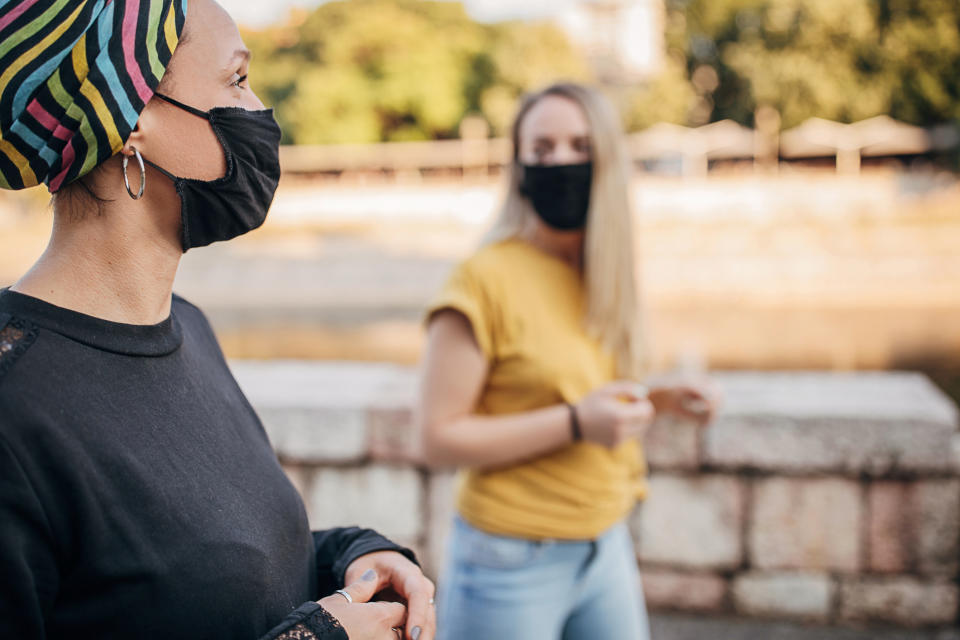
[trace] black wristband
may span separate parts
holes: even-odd
[[[583,440],[583,436],[579,419],[575,406],[571,403],[567,403],[567,406],[570,412],[570,425],[573,441],[576,442]]]

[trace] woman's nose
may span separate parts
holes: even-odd
[[[569,144],[560,144],[555,147],[546,164],[557,165],[579,164],[588,160],[586,154]]]
[[[265,109],[265,106],[256,94],[250,89],[244,99],[242,107],[250,110],[261,110]]]

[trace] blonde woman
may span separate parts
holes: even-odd
[[[458,266],[428,311],[428,343],[422,370],[421,424],[425,457],[433,465],[461,467],[456,515],[438,602],[438,638],[516,640],[547,639],[636,640],[650,637],[633,548],[624,520],[644,490],[646,471],[639,442],[659,411],[678,411],[709,422],[714,408],[710,395],[691,386],[647,388],[637,383],[643,366],[626,157],[618,117],[599,93],[579,85],[557,84],[524,99],[511,132],[515,152],[500,218],[481,249]]]

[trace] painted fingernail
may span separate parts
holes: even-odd
[[[415,626],[412,630],[411,633],[411,639],[414,640],[419,640],[420,634],[421,636],[421,629],[419,626]]]
[[[373,569],[369,569],[361,576],[361,580],[366,581],[373,581],[376,577],[376,573]]]

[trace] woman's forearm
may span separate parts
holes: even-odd
[[[427,463],[433,466],[501,467],[520,462],[550,453],[571,443],[572,437],[569,408],[563,404],[532,411],[501,416],[487,416],[471,415],[443,423],[423,424],[424,442],[424,453]]]

